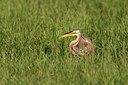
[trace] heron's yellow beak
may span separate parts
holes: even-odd
[[[69,34],[65,34],[59,37],[60,38],[65,38],[70,36],[74,36],[75,35],[71,33]]]

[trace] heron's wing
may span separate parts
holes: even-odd
[[[94,47],[92,42],[89,38],[85,37],[81,38],[84,40],[82,42],[84,43],[86,50],[88,54],[94,54]]]

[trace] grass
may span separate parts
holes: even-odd
[[[67,0],[0,0],[0,85],[61,85],[128,85],[128,4],[127,0]],[[79,29],[83,35],[90,37],[93,40],[96,52],[96,55],[89,58],[85,57],[75,56],[70,53],[68,45],[73,38],[69,38],[60,40],[57,38],[64,33],[74,29]]]

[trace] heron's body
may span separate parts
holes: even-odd
[[[73,36],[74,34],[76,37],[76,39],[72,41],[71,42],[69,46],[70,48],[70,52],[71,50],[72,54],[79,55],[85,55],[86,53],[89,54],[94,54],[94,49],[92,41],[88,38],[86,37],[81,36],[80,32],[79,31],[78,29],[77,31],[73,31],[68,33],[67,35],[67,33],[61,37]]]
[[[70,43],[70,52],[71,50],[72,54],[85,55],[86,53],[89,54],[94,54],[94,50],[92,42],[89,38],[85,38],[82,36],[77,36],[77,38],[73,41]]]

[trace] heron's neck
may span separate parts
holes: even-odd
[[[79,43],[81,35],[76,35],[76,39],[72,41],[73,46],[75,46]]]

